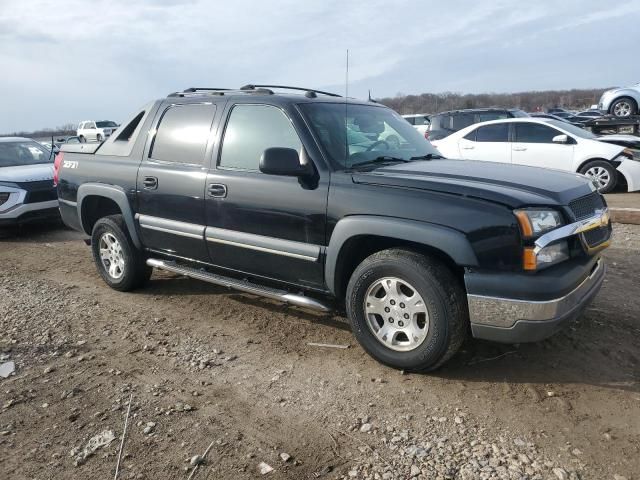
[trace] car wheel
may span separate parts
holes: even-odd
[[[103,279],[111,288],[121,291],[130,291],[143,285],[151,277],[152,269],[145,264],[146,260],[142,252],[136,248],[131,239],[123,219],[121,215],[114,215],[100,218],[94,226],[92,232],[92,251],[95,263],[99,273]]]
[[[102,142],[103,140],[103,138],[101,134],[97,134],[96,138],[97,142]]]
[[[346,305],[353,333],[361,345],[373,358],[390,367],[412,371],[423,371],[436,369],[454,355],[465,338],[468,313],[463,287],[451,271],[437,260],[408,249],[388,249],[369,256],[358,266],[352,275],[347,288]]]
[[[637,103],[632,99],[628,97],[622,97],[613,103],[610,108],[610,113],[619,118],[625,118],[637,114]]]
[[[601,160],[597,160],[588,163],[581,168],[579,172],[591,178],[596,185],[600,193],[609,193],[615,189],[618,180],[616,169],[608,162]]]
[[[79,136],[79,142],[82,143],[86,143],[86,138],[83,136]]]

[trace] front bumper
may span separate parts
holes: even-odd
[[[578,317],[599,291],[604,280],[606,268],[602,259],[597,256],[562,268],[551,269],[526,278],[519,274],[466,274],[467,292],[480,292],[467,294],[472,334],[476,338],[506,343],[523,343],[540,341],[554,334],[567,322]],[[510,292],[514,297],[493,296],[488,294],[490,290]],[[554,289],[560,296],[553,298],[546,298]],[[488,275],[495,278],[482,279]]]
[[[59,217],[58,200],[50,200],[30,203],[27,197],[29,192],[20,188],[8,187],[3,186],[2,191],[10,194],[8,200],[0,205],[0,226],[13,225],[49,218]]]

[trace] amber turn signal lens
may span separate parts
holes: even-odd
[[[534,248],[528,247],[523,250],[523,266],[524,270],[532,271],[537,269],[537,257]]]
[[[518,220],[521,230],[524,237],[529,237],[533,236],[533,229],[529,218],[525,211],[519,211],[515,213]]]

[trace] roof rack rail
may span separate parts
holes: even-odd
[[[239,90],[247,91],[259,89],[264,88],[273,88],[293,90],[306,92],[306,96],[313,98],[316,94],[320,94],[335,97],[342,97],[339,95],[334,93],[313,89],[306,88],[280,85],[252,84],[247,85],[243,86]]]
[[[261,94],[273,94],[274,92],[266,88],[248,89],[245,90],[239,89],[219,88],[213,87],[191,87],[179,92],[175,92],[168,95],[168,97],[182,97],[207,93],[213,95],[222,95],[235,93],[252,94],[250,93]]]

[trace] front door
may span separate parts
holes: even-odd
[[[572,143],[566,144],[553,143],[552,138],[565,133],[549,126],[537,123],[523,122],[514,122],[514,132],[513,143],[511,144],[512,154],[512,163],[537,167],[548,168],[571,171],[573,164],[574,147]]]
[[[139,169],[137,180],[138,212],[137,217],[144,245],[148,248],[170,255],[205,262],[209,259],[204,239],[205,219],[204,191],[207,172],[204,162],[207,155],[216,106],[210,103],[171,105],[160,111],[154,124],[156,131],[154,138],[150,141]]]
[[[292,115],[297,119],[296,112],[286,112],[278,106],[240,103],[230,106],[222,141],[206,181],[206,215],[207,221],[206,238],[212,262],[221,267],[252,276],[258,276],[319,289],[324,288],[322,254],[325,236],[326,205],[328,190],[328,174],[319,172],[316,179],[303,180],[299,178],[264,174],[259,171],[260,158],[265,149],[273,147],[292,148],[299,152],[303,161],[314,162],[308,156],[292,122]]]

